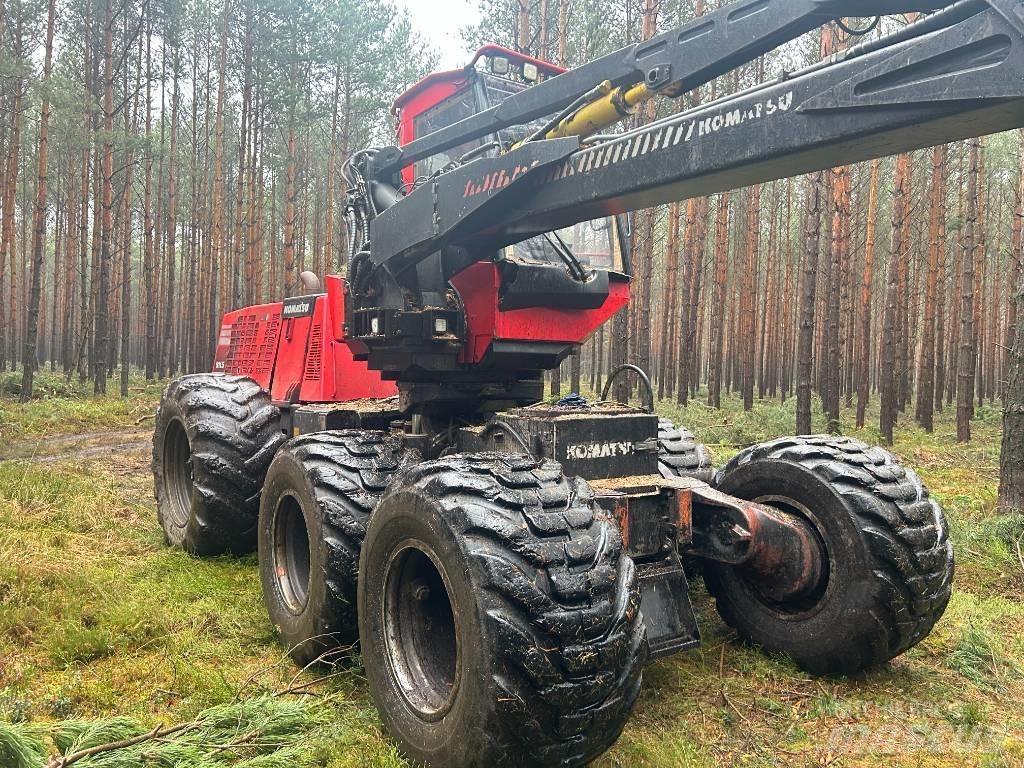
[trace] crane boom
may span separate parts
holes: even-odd
[[[957,24],[856,58],[702,107],[583,148],[536,177],[536,184],[502,226],[498,242],[565,226],[577,222],[726,190],[1024,126],[1024,39],[1021,29],[992,7]]]
[[[632,131],[579,144],[577,137],[526,143],[496,158],[482,158],[437,176],[380,213],[371,226],[371,261],[399,274],[439,248],[456,244],[494,249],[577,222],[988,133],[1024,126],[1024,4],[1019,0],[963,0],[883,41],[864,44],[835,61]],[[734,24],[762,15],[751,7],[779,11],[774,25],[754,44],[750,28],[733,26],[719,38],[708,31],[704,46],[686,49],[699,64],[701,75],[679,80],[690,85],[744,59],[776,46],[781,37],[802,31],[807,23],[820,23],[824,7],[838,11],[844,4],[803,0],[781,3],[762,0],[722,8],[723,19],[738,18]],[[423,138],[423,146],[441,147],[466,136],[487,111]],[[659,37],[658,52],[671,40],[690,39],[703,27],[692,24]],[[511,112],[510,103],[545,87],[544,83],[507,100],[497,110]],[[877,3],[878,8],[927,6],[919,2]],[[379,173],[394,166],[391,152],[377,166]],[[650,49],[633,47],[626,58],[635,59]],[[416,140],[402,158],[419,157]],[[707,29],[714,30],[716,19],[707,20]]]
[[[744,0],[718,9],[677,28],[602,57],[506,99],[502,103],[414,141],[380,159],[379,170],[383,175],[475,138],[545,117],[565,108],[605,81],[618,88],[644,84],[653,91],[676,95],[694,89],[826,23],[840,17],[938,10],[949,3],[937,0]],[[983,6],[985,0],[969,0],[956,4],[968,9]]]

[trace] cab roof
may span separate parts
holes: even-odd
[[[466,78],[469,73],[480,59],[489,56],[503,56],[518,64],[530,63],[537,66],[538,71],[548,76],[553,76],[566,72],[565,68],[495,44],[489,44],[483,46],[476,51],[468,65],[460,69],[437,72],[428,75],[407,90],[394,101],[392,109],[397,113],[420,94],[437,84],[442,83],[457,82]]]

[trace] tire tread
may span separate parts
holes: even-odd
[[[841,496],[865,542],[877,588],[869,611],[876,632],[858,633],[859,644],[850,657],[833,661],[837,671],[852,672],[887,661],[905,652],[926,637],[945,610],[951,595],[954,561],[947,526],[940,508],[916,473],[900,465],[891,453],[850,438],[826,436],[784,438],[752,447],[738,454],[715,478],[716,487],[732,470],[754,461],[777,460],[796,462],[833,486]],[[724,621],[739,629],[743,624],[741,618],[732,615],[715,579],[706,579],[709,589],[716,597]]]
[[[259,492],[272,458],[286,438],[279,428],[279,410],[271,404],[269,394],[254,381],[246,377],[217,374],[194,374],[177,379],[167,387],[156,419],[160,425],[170,402],[181,415],[191,446],[194,495],[191,514],[181,541],[172,541],[162,491],[162,429],[154,434],[153,460],[158,516],[170,543],[178,544],[193,554],[209,555],[227,552],[244,553],[254,549]]]
[[[359,555],[371,515],[386,488],[403,464],[403,450],[399,441],[383,432],[362,430],[340,430],[303,435],[289,441],[283,450],[290,451],[303,466],[313,488],[319,509],[327,554],[323,575],[334,604],[325,607],[332,626],[323,627],[323,634],[339,647],[353,646],[358,640],[357,594]]]
[[[688,477],[709,483],[714,473],[711,454],[704,445],[698,443],[693,433],[684,427],[678,427],[669,419],[659,419],[658,426],[659,472],[664,478],[681,477]]]
[[[402,486],[416,484],[442,504],[457,534],[462,536],[488,596],[485,622],[505,662],[493,671],[492,683],[499,696],[499,717],[510,726],[490,735],[496,753],[523,756],[520,765],[581,766],[601,753],[619,736],[638,694],[647,651],[635,566],[623,552],[619,529],[593,506],[593,493],[584,481],[564,476],[558,464],[502,454],[455,455],[415,466],[403,476]]]

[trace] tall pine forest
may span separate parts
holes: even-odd
[[[21,397],[30,397],[34,371],[46,368],[126,394],[130,367],[155,380],[210,368],[222,312],[295,294],[300,271],[345,274],[344,161],[357,149],[394,142],[393,98],[436,67],[437,53],[417,32],[406,12],[387,0],[0,0],[0,369],[21,371]],[[1007,506],[1024,507],[1024,301],[1021,270],[1024,245],[1024,132],[997,135],[856,165],[841,165],[828,171],[633,213],[634,301],[550,377],[550,395],[600,390],[610,370],[628,361],[650,372],[659,398],[683,404],[697,400],[717,409],[726,395],[738,395],[748,410],[759,400],[797,400],[797,432],[807,432],[819,403],[832,432],[876,417],[883,440],[893,441],[895,423],[912,420],[931,431],[938,411],[956,413],[958,440],[968,443],[978,410],[1004,407],[1003,494]],[[571,68],[718,7],[716,0],[479,0],[480,22],[460,29],[467,63],[475,46],[493,41]],[[869,21],[856,19],[803,38],[695,92],[650,104],[630,120],[642,124],[815,63],[859,41],[848,33]],[[913,18],[888,18],[868,35],[885,34]]]

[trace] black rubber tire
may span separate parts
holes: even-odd
[[[286,438],[280,428],[280,410],[272,404],[268,393],[250,378],[217,374],[196,374],[179,378],[167,386],[156,415],[152,463],[158,517],[168,544],[199,556],[250,552],[255,548],[259,496],[267,470],[275,454]]]
[[[715,485],[720,491],[749,500],[759,500],[810,519],[828,556],[827,581],[820,591],[799,604],[775,605],[757,593],[755,580],[745,578],[741,569],[710,561],[704,563],[704,581],[726,623],[737,629],[741,635],[771,651],[786,654],[805,670],[817,674],[852,674],[887,661],[908,650],[929,634],[949,602],[955,561],[943,513],[914,472],[899,465],[888,452],[851,439],[824,436],[781,439],[744,450],[716,475]]]
[[[714,474],[711,454],[704,445],[698,443],[693,433],[684,427],[677,427],[669,419],[658,419],[658,466],[660,475],[665,478],[682,477],[694,478],[703,482],[710,482]]]
[[[371,693],[387,729],[414,764],[434,766],[582,766],[609,748],[620,734],[638,694],[647,651],[635,565],[624,552],[618,528],[594,505],[592,492],[584,481],[564,476],[558,464],[503,454],[449,456],[411,468],[382,500],[371,521],[361,556],[359,604],[362,656]],[[407,552],[423,560],[428,549],[436,556],[435,571],[453,608],[439,620],[404,623],[400,633],[387,621],[390,585],[408,585],[408,579],[390,578],[392,557]],[[435,660],[411,667],[449,671],[438,686],[402,691],[395,658],[420,659],[414,654],[396,656],[392,647],[420,636],[415,627],[423,627],[423,658]],[[432,717],[419,713],[408,698],[451,690],[449,708]],[[417,684],[435,677],[412,675]],[[443,644],[438,638],[458,638]]]
[[[330,661],[353,649],[358,640],[356,597],[360,550],[372,512],[386,488],[400,469],[404,456],[400,441],[381,432],[353,430],[313,433],[290,440],[278,453],[268,473],[260,507],[259,524],[259,561],[264,600],[272,621],[295,662],[304,667],[317,660]],[[287,527],[277,525],[291,512],[280,504],[286,496],[297,500],[305,535],[305,579],[289,567],[294,558],[280,556],[287,544]],[[291,583],[305,580],[305,596],[292,592]]]

